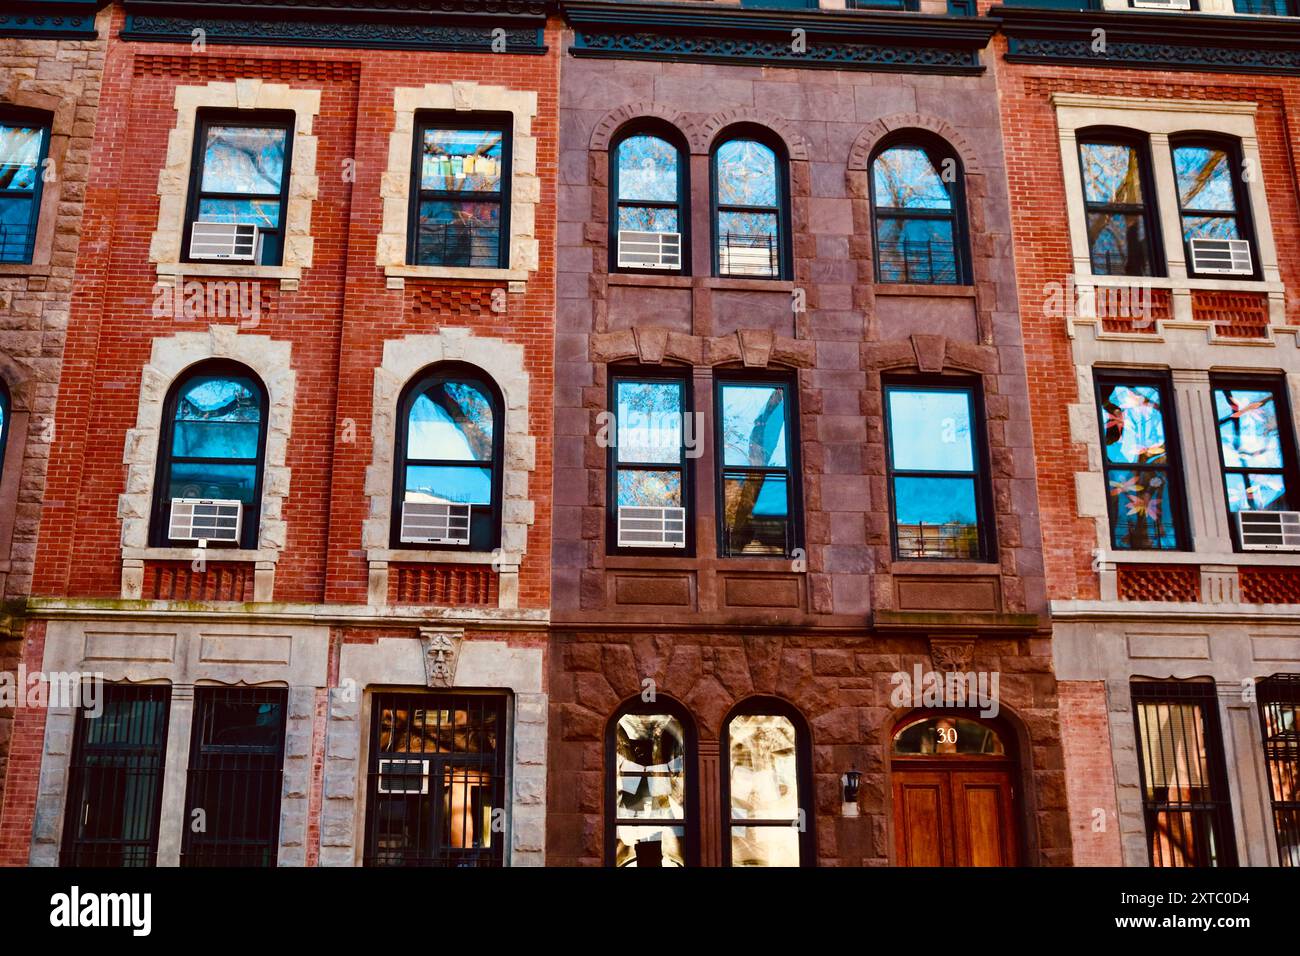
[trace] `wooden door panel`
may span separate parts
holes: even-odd
[[[950,787],[947,773],[911,771],[893,774],[893,791],[895,815],[896,861],[899,866],[952,866],[954,861],[954,849],[952,844]]]
[[[954,771],[950,774],[956,866],[1017,866],[1017,843],[1013,809],[1011,777],[1006,771]]]

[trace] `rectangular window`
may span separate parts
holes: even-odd
[[[1239,275],[1248,278],[1256,274],[1243,164],[1235,141],[1192,141],[1179,142],[1171,150],[1178,197],[1181,230],[1186,248],[1189,272],[1193,275]]]
[[[984,529],[985,491],[981,472],[982,452],[976,436],[979,425],[975,386],[900,382],[885,386],[889,482],[892,503],[895,552],[899,558],[982,560],[992,552]]]
[[[612,374],[611,379],[615,420],[610,469],[612,486],[609,493],[613,506],[610,513],[610,539],[616,548],[689,549],[691,541],[685,425],[689,403],[687,378]],[[698,436],[688,438],[693,443]]]
[[[1285,867],[1300,867],[1300,674],[1277,674],[1258,682],[1256,689],[1259,707],[1266,771],[1269,781],[1275,832],[1279,856],[1279,865]]]
[[[1160,867],[1211,867],[1236,866],[1236,858],[1215,684],[1211,682],[1135,682],[1131,685],[1150,865]]]
[[[1080,139],[1079,150],[1086,214],[1086,225],[1093,273],[1098,275],[1156,276],[1157,241],[1145,142],[1100,139],[1091,141]]]
[[[82,709],[76,718],[60,865],[114,867],[153,866],[156,858],[171,686],[104,684],[98,710]]]
[[[1280,381],[1265,379],[1228,379],[1216,377],[1212,382],[1221,463],[1229,513],[1297,511],[1294,490],[1295,458],[1291,428],[1282,424],[1291,418],[1285,392]],[[1254,526],[1253,521],[1249,536],[1255,544],[1278,536],[1277,544],[1282,544],[1280,526]],[[1234,535],[1241,536],[1234,516]]]
[[[284,219],[287,202],[294,124],[293,114],[242,114],[202,113],[198,124],[184,250],[190,262],[190,237],[195,222],[257,225],[258,241],[253,262],[264,265],[281,265],[283,254]]]
[[[374,696],[369,762],[365,866],[497,867],[503,865],[506,733],[506,698],[496,695],[387,693]]]
[[[49,148],[50,128],[48,124],[14,116],[0,116],[0,262],[28,263],[32,261],[40,207],[45,159]]]
[[[1096,385],[1104,471],[1113,548],[1128,550],[1178,550],[1186,547],[1182,476],[1177,445],[1174,411],[1167,379],[1163,375],[1138,373],[1097,374]]]
[[[510,139],[511,117],[495,114],[475,117],[421,117],[416,126],[412,190],[410,260],[413,264],[449,267],[509,268],[508,214],[511,159]]]
[[[195,691],[183,845],[181,853],[181,866],[276,866],[278,856],[284,748],[288,691],[282,688],[247,688],[197,687]],[[195,829],[194,822],[201,819],[204,827]]]
[[[716,384],[717,455],[719,480],[719,511],[721,518],[719,553],[724,556],[789,556],[797,545],[795,516],[798,497],[797,441],[794,436],[794,389],[792,381],[720,380]]]

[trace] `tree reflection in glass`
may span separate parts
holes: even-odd
[[[666,714],[624,714],[617,722],[615,730],[615,866],[684,866],[686,862],[684,837],[686,816],[686,746],[684,729],[676,717]]]
[[[1284,454],[1275,394],[1271,389],[1217,388],[1213,392],[1220,436],[1220,448],[1230,511],[1289,510]]]
[[[1170,549],[1178,546],[1172,485],[1170,481],[1168,452],[1161,386],[1155,384],[1103,384],[1101,406],[1105,468],[1114,547],[1130,549]]]

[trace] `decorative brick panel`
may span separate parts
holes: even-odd
[[[1146,566],[1142,565],[1118,565],[1117,572],[1119,596],[1121,600],[1136,601],[1196,602],[1200,600],[1200,575],[1198,566],[1188,565]]]
[[[133,75],[193,79],[255,78],[285,81],[356,81],[360,75],[360,65],[355,63],[292,59],[288,58],[249,59],[238,57],[219,57],[209,53],[197,56],[141,55],[134,58]]]
[[[498,576],[490,567],[474,565],[394,564],[390,566],[390,587],[389,602],[393,604],[419,604],[449,607],[464,606],[496,606],[498,598]]]
[[[408,307],[414,316],[441,315],[464,315],[469,316],[492,315],[493,285],[441,283],[437,285],[420,285],[408,290]]]
[[[149,562],[145,563],[142,597],[147,600],[210,601],[229,601],[244,602],[253,600],[254,566],[248,563],[220,563],[208,562],[203,571],[194,570],[191,562],[177,561]]]
[[[1195,290],[1192,298],[1193,316],[1196,321],[1213,322],[1218,335],[1239,338],[1266,338],[1266,331],[1269,324],[1268,300],[1264,294],[1243,293],[1203,290]]]
[[[1136,332],[1155,333],[1158,322],[1168,321],[1172,314],[1171,300],[1172,296],[1170,289],[1155,289],[1145,290],[1150,299],[1146,304],[1147,314],[1143,315],[1133,307],[1133,300],[1113,294],[1122,290],[1098,288],[1095,295],[1095,313],[1101,321],[1103,332]]]
[[[1300,568],[1240,568],[1239,579],[1242,602],[1252,604],[1300,604]]]

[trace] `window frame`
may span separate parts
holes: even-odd
[[[683,766],[685,786],[685,807],[681,825],[685,850],[684,869],[700,866],[699,751],[697,729],[689,710],[678,701],[661,693],[651,702],[635,697],[622,703],[613,713],[606,725],[604,737],[606,811],[604,815],[605,850],[605,867],[616,868],[617,832],[620,823],[617,813],[617,728],[619,720],[626,715],[664,715],[676,718],[683,730],[685,752]],[[652,818],[624,818],[623,826],[644,825],[644,821]]]
[[[867,174],[870,199],[874,282],[884,285],[970,286],[973,282],[971,262],[964,164],[954,148],[946,140],[919,130],[908,130],[883,139],[871,153]],[[950,158],[956,165],[957,178],[950,186],[950,209],[946,211],[922,209],[908,210],[902,207],[884,207],[884,218],[897,220],[920,219],[951,222],[955,279],[953,283],[898,281],[882,279],[879,228],[882,211],[877,199],[875,180],[875,166],[882,154],[893,148],[911,148],[923,151],[942,181],[942,163]]]
[[[882,376],[881,383],[885,453],[885,473],[889,506],[891,548],[893,560],[912,562],[962,562],[990,563],[999,561],[992,493],[992,474],[982,381],[979,377],[925,374],[898,374]],[[971,408],[972,454],[973,472],[936,472],[895,469],[891,428],[891,394],[893,390],[916,391],[966,391]],[[899,550],[897,508],[894,481],[900,474],[904,477],[971,478],[974,482],[979,555],[974,558],[931,556],[912,557],[902,555]]]
[[[0,488],[3,487],[6,457],[10,435],[13,425],[13,408],[12,395],[7,382],[0,376]]]
[[[53,115],[40,110],[14,106],[0,106],[0,124],[16,126],[20,124],[40,128],[42,132],[40,147],[38,153],[34,187],[30,194],[20,190],[0,189],[0,198],[21,198],[30,195],[31,211],[22,256],[17,259],[0,259],[0,265],[30,265],[34,262],[44,194],[44,184],[45,162],[49,158],[53,134]]]
[[[631,463],[625,466],[620,463],[618,445],[618,386],[619,382],[678,384],[681,388],[681,412],[683,416],[694,415],[693,375],[690,368],[667,365],[655,367],[609,365],[607,369],[608,384],[607,409],[613,417],[612,441],[608,442],[606,458],[606,554],[613,555],[671,558],[694,557],[696,553],[695,521],[698,513],[695,504],[695,459],[687,455],[686,432],[683,421],[680,466],[651,463]],[[624,466],[632,470],[665,470],[676,469],[682,472],[682,504],[685,510],[685,548],[624,547],[618,546],[618,473]],[[697,447],[703,437],[696,434]]]
[[[1174,198],[1177,209],[1179,235],[1182,239],[1187,274],[1189,278],[1227,279],[1248,281],[1262,279],[1258,240],[1251,211],[1249,189],[1241,172],[1244,168],[1244,156],[1240,141],[1236,137],[1210,132],[1186,132],[1169,136],[1169,157],[1173,178]],[[1188,209],[1183,206],[1178,180],[1176,154],[1178,148],[1214,148],[1224,151],[1229,164],[1235,210],[1229,217],[1221,211]],[[1216,218],[1232,218],[1235,222],[1239,238],[1248,242],[1251,252],[1252,274],[1228,276],[1195,272],[1189,243],[1185,236],[1183,221],[1186,216],[1202,216]]]
[[[287,222],[295,136],[297,125],[296,113],[291,110],[239,110],[199,107],[195,115],[193,151],[190,165],[180,259],[182,263],[212,264],[210,260],[195,260],[190,255],[192,227],[197,220],[203,198],[234,199],[271,198],[272,194],[214,192],[206,193],[201,191],[208,130],[215,126],[255,129],[283,129],[285,133],[285,148],[279,196],[279,226],[275,231],[279,239],[277,255],[267,262],[236,262],[233,266],[253,266],[278,267],[283,265],[287,234]],[[259,236],[265,231],[259,225]]]
[[[608,173],[610,198],[608,241],[610,273],[644,275],[691,276],[690,165],[690,151],[681,133],[673,125],[659,121],[643,121],[629,124],[619,131],[609,147]],[[618,266],[619,209],[623,206],[670,208],[676,211],[681,242],[681,267],[675,270],[659,269],[641,269]],[[675,203],[621,200],[619,194],[619,150],[626,141],[639,136],[650,136],[664,141],[677,151],[677,198]]]
[[[252,502],[245,504],[241,518],[240,541],[235,545],[214,541],[208,541],[208,549],[215,551],[231,549],[253,550],[259,548],[266,461],[266,449],[270,408],[269,392],[260,376],[252,369],[240,363],[224,359],[208,359],[187,368],[174,379],[163,404],[157,461],[154,474],[153,505],[150,522],[149,540],[154,547],[196,549],[196,543],[188,540],[177,542],[169,537],[171,496],[169,491],[173,466],[176,457],[172,453],[175,431],[177,405],[186,385],[197,377],[236,377],[250,380],[260,391],[261,403],[259,421],[258,449],[255,459],[232,459],[201,458],[194,461],[208,464],[255,465],[256,477]],[[191,460],[182,456],[183,461]]]
[[[790,720],[796,733],[796,777],[798,789],[798,807],[803,813],[803,827],[799,832],[799,868],[816,867],[816,803],[812,788],[812,742],[810,726],[800,711],[790,702],[778,697],[759,695],[742,699],[727,714],[720,725],[719,746],[720,762],[721,858],[723,867],[733,868],[731,831],[735,825],[732,815],[731,798],[731,777],[730,726],[735,718],[743,716],[778,716]],[[747,820],[746,826],[790,826],[788,822]]]
[[[466,545],[401,542],[401,510],[406,491],[406,472],[409,465],[471,467],[475,464],[482,468],[482,461],[439,459],[409,459],[407,453],[411,409],[417,398],[436,383],[472,379],[486,386],[488,399],[492,403],[493,425],[493,457],[491,463],[491,509],[489,551],[500,546],[503,504],[505,425],[506,406],[500,387],[489,373],[477,366],[461,361],[443,361],[426,366],[410,379],[399,394],[395,408],[398,417],[394,437],[393,493],[390,520],[390,548],[394,550],[477,552],[485,549],[475,547],[473,536],[473,520],[471,516],[471,540]]]
[[[716,368],[712,379],[714,436],[715,509],[717,515],[716,538],[717,555],[721,559],[788,560],[803,544],[803,511],[801,446],[799,424],[799,383],[796,371],[774,374],[772,369],[758,371]],[[756,466],[725,466],[722,421],[722,394],[726,385],[778,387],[784,390],[784,398],[787,464],[784,468]],[[728,472],[737,472],[785,475],[787,483],[788,532],[786,553],[782,555],[730,554],[726,547],[725,483]]]
[[[1094,405],[1097,422],[1103,492],[1106,498],[1109,549],[1119,554],[1134,553],[1170,553],[1189,552],[1194,550],[1189,519],[1188,484],[1182,456],[1177,398],[1168,370],[1101,366],[1093,368]],[[1171,477],[1177,480],[1177,501],[1172,511],[1176,546],[1172,548],[1130,548],[1117,546],[1115,514],[1112,510],[1108,471],[1113,470],[1140,470],[1163,470],[1167,483]],[[1104,386],[1108,383],[1115,385],[1136,385],[1155,386],[1160,389],[1163,403],[1161,410],[1166,441],[1166,465],[1125,466],[1108,462],[1105,449],[1106,424],[1102,412]],[[1214,438],[1218,441],[1217,428]]]
[[[429,268],[451,268],[477,270],[510,269],[511,249],[510,214],[513,188],[513,158],[514,116],[511,112],[493,111],[460,112],[440,110],[417,110],[414,115],[408,208],[406,266]],[[496,197],[476,200],[482,202],[494,202],[499,204],[497,262],[492,265],[459,265],[418,261],[419,214],[421,203],[427,199],[435,201],[470,201],[463,197],[488,195],[444,190],[426,190],[422,188],[423,146],[425,132],[431,129],[452,131],[461,130],[482,130],[499,131],[502,135],[501,158],[501,187]]]
[[[738,124],[721,131],[715,138],[709,152],[710,202],[711,275],[715,278],[767,281],[790,281],[792,276],[790,185],[790,159],[785,145],[781,138],[767,128],[750,124]],[[777,274],[770,276],[740,275],[724,275],[720,268],[720,213],[724,211],[771,213],[775,211],[777,220]],[[718,177],[718,153],[722,147],[733,141],[754,141],[772,150],[775,159],[776,207],[725,205],[719,204]]]
[[[1083,154],[1084,145],[1121,146],[1133,149],[1138,159],[1139,183],[1143,198],[1140,210],[1147,239],[1150,273],[1133,275],[1126,272],[1114,273],[1099,273],[1095,271],[1093,249],[1090,241],[1087,245],[1089,273],[1095,276],[1123,276],[1133,278],[1167,278],[1168,266],[1163,242],[1162,221],[1149,136],[1142,132],[1118,127],[1094,126],[1075,130],[1075,158],[1079,168],[1084,235],[1087,235],[1089,217],[1094,214],[1133,214],[1133,204],[1099,203],[1089,200],[1087,192],[1087,172]]]
[[[1300,718],[1300,673],[1276,673],[1257,681],[1257,705],[1264,762],[1264,776],[1268,783],[1267,790],[1270,801],[1270,816],[1277,847],[1279,868],[1300,867],[1300,795],[1290,800],[1280,799],[1279,775],[1274,774],[1274,767],[1290,768],[1279,774],[1285,779],[1296,779],[1300,774],[1300,752],[1287,737],[1273,732],[1269,722],[1270,710],[1279,720],[1283,710],[1294,708]],[[1289,848],[1285,841],[1288,835],[1294,842]]]

